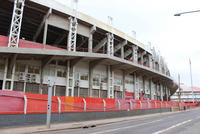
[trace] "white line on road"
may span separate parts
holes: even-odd
[[[177,124],[165,129],[158,131],[152,134],[159,134],[163,133],[172,129],[180,126],[187,123],[192,121],[193,120],[188,120]]]
[[[110,132],[117,131],[118,130],[131,128],[140,126],[153,123],[156,122],[158,122],[164,119],[159,119],[161,120],[157,120],[149,122],[138,124],[137,125],[124,127],[113,129],[101,131],[100,132],[90,133],[91,134],[100,134]]]

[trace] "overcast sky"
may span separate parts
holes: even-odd
[[[193,85],[200,87],[200,34],[200,13],[186,14],[179,17],[172,16],[176,13],[187,11],[196,10],[200,10],[200,0],[79,0],[78,10],[106,23],[108,22],[107,16],[112,16],[114,19],[113,23],[114,27],[132,36],[132,30],[136,31],[136,39],[145,44],[149,42],[159,51],[164,58],[167,63],[173,78],[177,80],[178,74],[179,73],[181,77],[181,83],[184,83],[189,86],[191,85],[190,81],[189,64],[189,58],[191,58],[193,79]],[[56,0],[71,7],[72,7],[71,0]]]

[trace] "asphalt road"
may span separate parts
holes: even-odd
[[[104,125],[93,127],[77,129],[65,130],[59,131],[55,131],[43,132],[39,134],[200,134],[200,109],[195,109],[195,110],[177,113],[172,114],[168,115],[161,115],[163,116],[158,115],[157,117],[150,117],[137,120],[132,120],[120,122]]]

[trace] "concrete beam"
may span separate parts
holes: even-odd
[[[44,17],[37,30],[33,38],[33,41],[36,41],[39,35],[40,34],[44,24],[45,24],[45,23],[47,19],[50,15],[52,12],[52,8],[50,8],[47,13]]]
[[[54,43],[56,45],[60,44],[63,40],[63,39],[67,37],[66,32],[63,32],[63,33],[59,35],[59,36]]]
[[[129,41],[125,40],[124,41],[116,45],[115,49],[114,50],[114,54],[116,52],[126,45],[128,42]]]
[[[128,49],[125,53],[124,55],[125,59],[127,57],[132,53],[133,53],[132,49]]]
[[[41,68],[43,69],[53,60],[55,60],[53,59],[57,56],[49,56],[49,57],[44,59],[42,62]]]
[[[92,26],[90,30],[90,34],[94,34],[96,30],[96,26]]]
[[[82,39],[81,44],[77,47],[81,48],[87,41],[87,39]]]
[[[136,69],[131,68],[133,69],[129,69],[123,70],[128,74],[129,74],[136,73],[134,72],[141,70],[138,68],[134,68]]]
[[[93,51],[96,52],[101,48],[107,43],[107,37],[105,37],[105,38],[101,40],[98,44],[98,45],[95,46]]]
[[[125,63],[118,63],[120,64],[113,65],[111,66],[112,70],[122,69],[123,66],[127,66],[126,65]]]
[[[83,57],[80,57],[70,60],[70,67],[73,67],[74,66],[79,62],[85,58]]]
[[[92,61],[89,63],[90,68],[92,68],[92,69],[96,67],[98,65],[104,62],[105,62],[106,59],[102,58],[104,59],[100,59]]]

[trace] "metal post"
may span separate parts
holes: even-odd
[[[103,98],[104,107],[104,111],[106,111],[106,102]]]
[[[86,108],[87,104],[86,101],[83,97],[84,107],[84,112],[86,112],[87,106]]]
[[[25,94],[24,97],[24,114],[27,114],[27,98]]]
[[[57,98],[58,102],[58,110],[60,114],[61,112],[61,100],[58,96]]]
[[[51,113],[51,107],[52,97],[52,93],[53,83],[54,85],[53,79],[49,78],[48,83],[48,97],[47,112],[47,117],[46,124],[46,128],[50,128]]]

